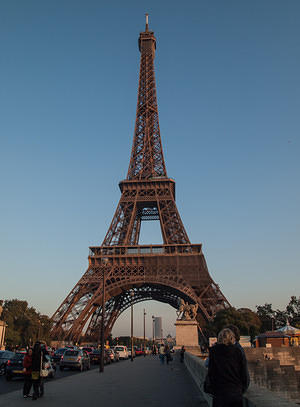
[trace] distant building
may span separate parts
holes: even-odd
[[[163,337],[162,324],[162,317],[154,317],[154,339],[156,339],[157,340],[162,338]]]
[[[272,347],[291,346],[300,346],[300,329],[293,327],[287,321],[287,325],[275,331],[268,331],[264,333],[257,336],[256,339],[256,347],[269,347],[274,346]]]

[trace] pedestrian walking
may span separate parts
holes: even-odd
[[[244,349],[243,348],[240,344],[239,342],[240,340],[240,331],[238,327],[234,325],[229,325],[224,328],[226,328],[230,329],[233,333],[235,337],[235,346],[241,350],[243,358],[243,368],[246,370],[247,374],[247,384],[246,388],[248,388],[250,383],[250,376],[249,374],[247,360]]]
[[[168,365],[171,360],[171,357],[170,348],[168,344],[166,344],[165,347],[164,351],[166,360],[166,362]]]
[[[235,338],[235,342],[234,345],[242,352],[243,362],[243,368],[247,373],[247,383],[246,388],[248,388],[250,383],[250,377],[248,369],[247,361],[244,349],[243,348],[240,344],[239,342],[240,338],[240,331],[238,327],[234,325],[229,325],[224,328],[224,329],[228,328],[229,329],[233,332]],[[208,356],[205,360],[205,367],[208,368],[209,362],[209,358]]]
[[[229,329],[225,328],[218,334],[218,341],[214,346],[209,349],[209,356],[208,371],[206,383],[210,388],[209,391],[213,396],[213,407],[243,407],[242,393],[247,389],[247,372],[244,365],[242,352],[235,344],[236,340],[233,332]]]
[[[164,364],[165,354],[165,348],[163,344],[162,344],[159,349],[159,357],[161,364]]]
[[[26,398],[31,397],[30,394],[29,395],[32,385],[32,352],[33,354],[32,348],[28,348],[27,352],[23,360],[24,383],[23,388],[23,397]]]
[[[34,346],[32,356],[32,375],[33,393],[32,400],[37,400],[38,397],[42,397],[44,393],[44,384],[43,379],[41,376],[41,371],[43,367],[43,364],[46,364],[48,362],[45,356],[46,352],[45,347],[41,345],[42,344],[38,341],[37,341]]]
[[[184,361],[185,348],[183,345],[180,351],[180,362],[183,363]]]

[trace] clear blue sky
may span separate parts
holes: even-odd
[[[150,27],[157,37],[156,72],[161,134],[168,175],[176,180],[178,207],[191,241],[202,244],[210,273],[232,305],[254,309],[257,304],[272,303],[275,308],[284,308],[292,294],[299,296],[300,268],[299,206],[300,144],[299,140],[300,120],[300,4],[299,0],[251,0],[152,1],[150,7],[148,1],[44,0],[3,0],[0,5],[0,113],[0,192],[0,268],[1,272],[0,297],[25,299],[40,311],[51,315],[87,269],[88,246],[101,244],[110,223],[120,196],[118,182],[126,177],[134,130],[140,56],[137,45],[138,33],[144,30],[144,13],[150,13]],[[134,334],[141,335],[142,307],[147,309],[147,334],[151,335],[151,315],[163,316],[164,333],[174,333],[175,312],[167,306],[151,302],[136,306],[137,321]],[[148,224],[142,229],[143,243],[161,243],[157,224]],[[128,334],[129,322],[126,314],[115,324],[114,335]]]

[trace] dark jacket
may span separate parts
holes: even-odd
[[[37,346],[35,345],[33,350],[32,359],[32,371],[36,371],[40,372],[40,371],[42,367],[42,362],[45,363],[47,362],[47,358],[45,357],[46,351],[39,346]]]
[[[247,369],[245,365],[243,355],[241,351],[237,346],[233,345],[216,344],[209,349],[209,357],[208,374],[212,389],[214,395],[234,395],[232,394],[241,395],[246,390],[248,382],[247,373]]]
[[[249,373],[247,360],[244,349],[243,348],[238,341],[237,343],[236,341],[235,346],[237,347],[241,350],[243,359],[243,369],[245,369],[247,373],[247,379],[246,388],[242,391],[246,391],[249,386],[250,382],[250,377]]]

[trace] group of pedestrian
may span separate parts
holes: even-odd
[[[161,344],[159,348],[159,359],[161,364],[164,364],[166,360],[166,364],[168,364],[172,361],[171,350],[168,344]]]
[[[243,394],[248,388],[250,381],[245,353],[239,342],[240,336],[239,330],[235,325],[231,325],[219,331],[217,343],[209,349],[209,356],[205,363],[208,369],[204,390],[213,396],[213,407],[243,407]]]
[[[43,367],[48,363],[46,356],[46,351],[45,346],[41,342],[37,341],[33,348],[28,348],[28,349],[23,361],[24,380],[23,393],[23,397],[27,398],[31,397],[30,392],[32,386],[33,388],[32,400],[37,400],[38,397],[42,397],[44,393],[44,386],[42,374]]]

